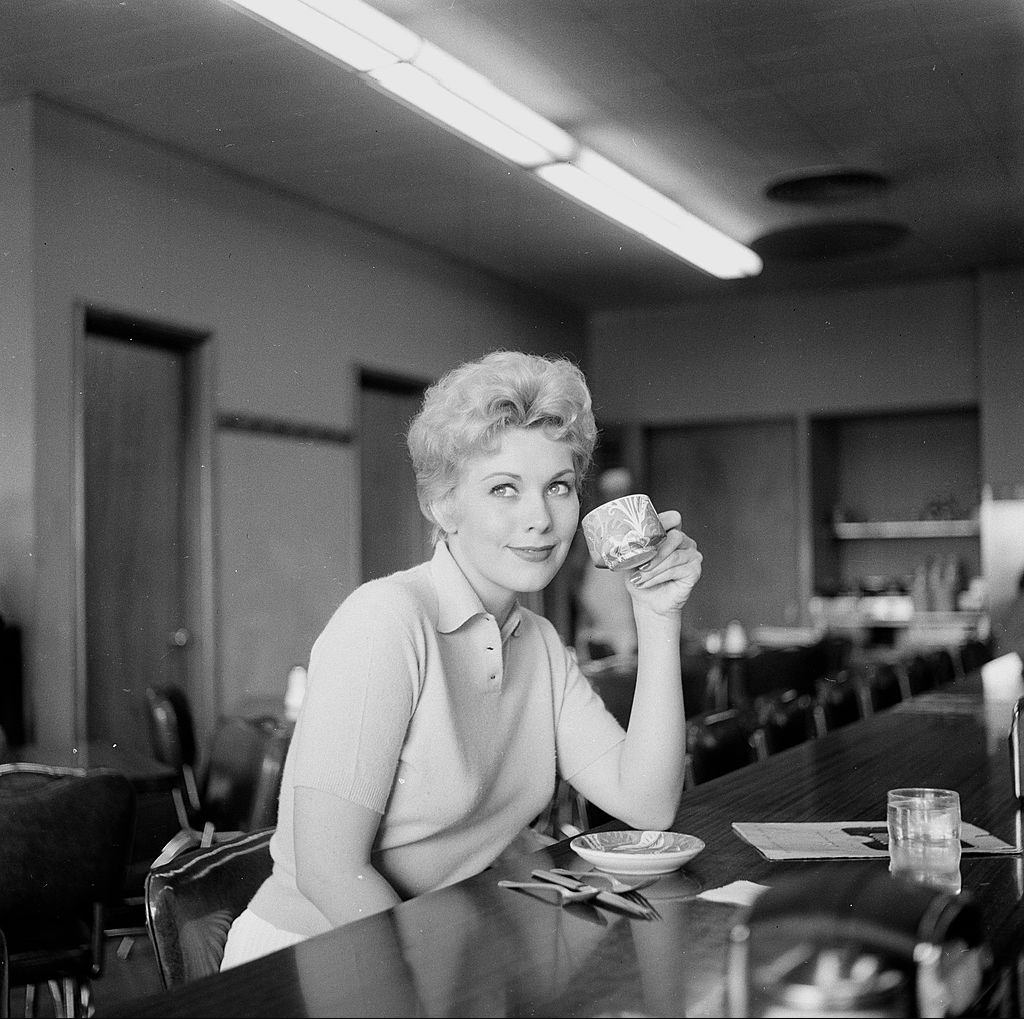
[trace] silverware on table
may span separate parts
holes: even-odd
[[[597,871],[578,872],[563,868],[551,868],[550,873],[590,882],[597,880],[607,882],[610,891],[622,894],[627,894],[648,887],[660,879],[660,875],[649,876],[634,882],[624,882],[612,875]]]
[[[611,892],[624,895],[646,909],[653,918],[662,919],[661,915],[653,903],[643,894],[642,889],[649,887],[659,880],[662,875],[654,875],[627,882],[621,880],[613,875],[594,870],[584,872],[574,871],[563,868],[551,868],[551,873],[575,878],[593,884],[600,882],[606,885]]]
[[[640,903],[623,895],[602,888],[598,888],[574,877],[553,871],[538,869],[531,872],[533,877],[574,891],[591,890],[598,892],[593,898],[594,902],[614,908],[640,918],[651,919],[657,916],[656,912],[652,907]]]
[[[582,887],[576,890],[549,882],[541,881],[519,881],[503,879],[498,881],[499,887],[514,889],[528,890],[532,889],[558,892],[563,902],[582,902],[592,900],[600,894],[600,890],[594,887]]]

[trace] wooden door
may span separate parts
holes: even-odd
[[[82,522],[84,691],[77,692],[85,737],[105,740],[145,752],[149,746],[144,692],[151,684],[176,683],[196,703],[193,670],[199,601],[195,579],[200,552],[194,540],[197,489],[191,459],[195,453],[189,427],[190,399],[189,350],[181,345],[163,346],[103,328],[103,319],[87,319],[82,358]]]
[[[410,421],[420,409],[424,384],[415,381],[392,378],[364,372],[360,379],[360,426],[362,578],[368,580],[416,565],[431,555],[429,540],[431,528],[420,510],[416,495],[415,481],[406,443],[406,435]]]

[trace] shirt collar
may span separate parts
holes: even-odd
[[[452,633],[474,616],[488,614],[479,597],[455,560],[444,540],[439,540],[436,544],[430,567],[434,584],[438,594],[438,631],[444,633]],[[503,640],[515,632],[521,621],[520,605],[516,600],[500,632]]]

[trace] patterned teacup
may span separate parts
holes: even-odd
[[[597,566],[614,570],[624,570],[640,566],[654,558],[659,544],[666,537],[666,532],[649,497],[642,494],[632,494],[605,503],[588,513],[582,520],[582,528],[593,560]]]

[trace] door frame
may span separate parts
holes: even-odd
[[[88,701],[86,653],[85,488],[86,477],[84,368],[87,337],[92,334],[124,339],[137,339],[141,344],[173,349],[184,355],[185,387],[185,428],[184,451],[187,556],[183,564],[183,585],[189,612],[190,641],[186,648],[187,674],[192,682],[189,692],[199,719],[214,718],[219,710],[220,691],[217,685],[214,598],[213,454],[214,414],[213,344],[211,330],[166,323],[128,312],[75,301],[72,354],[73,515],[73,729],[75,742],[83,746],[88,737]]]
[[[363,413],[363,393],[365,388],[374,388],[402,395],[415,395],[421,398],[425,391],[436,380],[410,374],[386,370],[357,361],[352,364],[350,382],[352,389],[355,426],[357,437],[356,451],[357,455],[355,485],[359,496],[355,509],[360,525],[358,540],[357,571],[358,583],[365,581],[364,565],[364,537],[361,526],[364,506],[363,476],[365,445],[362,433]]]

